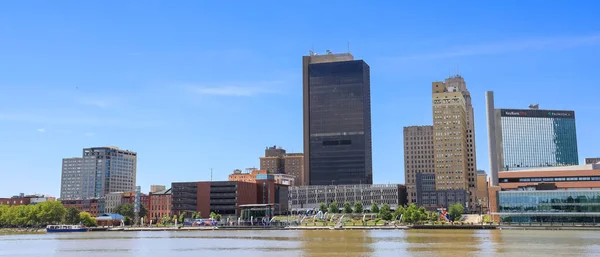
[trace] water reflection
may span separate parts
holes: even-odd
[[[407,230],[405,233],[405,239],[407,243],[407,250],[411,255],[420,256],[426,255],[445,256],[477,256],[480,249],[478,248],[477,239],[475,235],[476,231],[474,230]]]
[[[370,246],[374,241],[370,234],[371,231],[355,230],[317,230],[313,231],[301,231],[301,237],[303,253],[303,256],[371,256],[373,250]]]
[[[58,256],[62,257],[81,256],[91,257],[96,256],[175,256],[179,257],[192,256],[238,256],[242,257],[265,256],[351,256],[494,256],[600,256],[600,234],[596,231],[559,231],[487,230],[390,230],[359,231],[345,230],[321,230],[319,231],[229,231],[159,232],[104,232],[61,234],[24,234],[0,235],[0,256]]]

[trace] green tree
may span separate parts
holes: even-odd
[[[209,216],[210,218],[216,220],[217,214],[215,212],[211,212]]]
[[[380,212],[379,208],[376,202],[373,202],[371,208],[371,213],[376,213],[376,214]]]
[[[345,202],[343,208],[343,212],[347,214],[351,214],[353,212],[352,207],[352,206],[349,202]]]
[[[181,213],[179,217],[179,221],[178,219],[179,224],[183,224],[185,219],[185,217],[187,214],[185,211]]]
[[[79,218],[80,222],[84,224],[85,226],[90,227],[97,226],[97,223],[95,219],[87,212],[82,212],[80,213],[79,214]]]
[[[405,210],[402,206],[398,206],[398,207],[394,212],[392,216],[392,219],[395,220],[400,219],[404,213],[405,211]]]
[[[25,221],[26,219],[26,225],[36,225],[40,223],[38,218],[38,214],[40,210],[40,206],[38,205],[26,205],[24,209]]]
[[[455,221],[461,218],[461,217],[464,212],[464,208],[461,203],[456,203],[451,205],[450,204],[448,213],[450,217],[451,222],[452,221]]]
[[[354,212],[357,213],[363,213],[363,207],[362,202],[358,202],[360,201],[356,202],[355,201],[354,208]]]
[[[128,203],[120,205],[116,208],[115,212],[124,216],[135,217],[134,208],[134,203]],[[147,216],[148,212],[148,211],[144,205],[140,205],[140,210],[139,217],[143,217]]]
[[[170,223],[170,218],[167,216],[163,216],[161,220],[161,224],[165,226],[169,225]]]
[[[178,220],[178,216],[177,215],[173,215],[172,219],[172,223],[176,223]]]
[[[426,209],[423,207],[419,207],[418,210],[417,222],[422,222],[427,220],[428,219],[428,215]]]
[[[433,222],[438,221],[438,214],[436,212],[432,211],[427,213],[427,219],[428,221],[432,221]]]
[[[387,203],[383,203],[385,204],[381,207],[378,217],[384,220],[388,221],[392,219],[392,215],[391,210],[388,204]]]
[[[9,206],[5,205],[0,205],[0,226],[5,226],[10,224],[10,222],[8,219]]]
[[[330,203],[329,208],[329,212],[333,214],[339,212],[339,207],[337,201],[332,201],[334,202]]]
[[[71,207],[66,210],[64,221],[65,224],[78,224],[80,221],[80,212],[75,207]]]
[[[131,219],[129,216],[124,216],[124,225],[130,225],[132,224]]]
[[[66,210],[62,203],[58,201],[47,201],[37,204],[38,211],[36,216],[40,223],[45,224],[56,224],[61,222],[66,212]]]
[[[328,209],[326,204],[323,202],[321,202],[319,206],[319,212],[320,210],[323,214],[327,212],[327,208]]]
[[[192,215],[192,219],[200,219],[201,217],[201,212],[194,212]]]
[[[412,203],[404,209],[404,212],[402,216],[402,221],[405,223],[414,223],[418,221],[418,211],[415,204],[413,203]]]

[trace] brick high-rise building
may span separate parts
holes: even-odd
[[[461,76],[457,75],[446,79],[445,82],[432,82],[432,97],[434,129],[434,150],[436,181],[436,190],[466,190],[470,207],[476,202],[477,190],[476,165],[474,119],[473,110],[470,93],[467,89],[464,79]]]
[[[305,185],[306,183],[304,180],[305,167],[304,166],[304,154],[300,153],[288,153],[284,158],[284,173],[290,175],[294,176],[295,180],[294,184],[299,186],[301,185]]]
[[[417,203],[417,174],[421,173],[428,174],[434,174],[434,155],[433,132],[433,126],[411,126],[407,127],[404,127],[403,136],[404,134],[404,159],[405,183],[407,191],[408,203]]]
[[[271,174],[286,174],[294,176],[295,185],[305,185],[305,177],[304,154],[300,153],[287,153],[285,149],[275,146],[265,148],[265,156],[260,158],[260,170],[264,170]]]
[[[458,88],[448,87],[442,82],[432,82],[433,117],[434,141],[434,153],[436,180],[436,190],[468,190],[467,161],[467,133],[465,100]]]
[[[472,189],[477,187],[476,147],[475,140],[474,111],[470,94],[466,86],[466,83],[463,77],[459,75],[454,76],[450,77],[445,80],[446,87],[450,88],[453,87],[458,89],[458,91],[462,93],[465,101],[466,127],[466,135],[467,143],[466,141],[467,155],[467,175],[468,185],[470,189],[471,194],[475,195],[476,189]]]

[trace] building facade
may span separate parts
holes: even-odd
[[[88,199],[66,200],[61,200],[62,203],[65,208],[69,208],[73,207],[75,208],[80,212],[88,212],[93,217],[98,217],[104,211],[103,204],[104,199],[95,198],[92,198]]]
[[[289,153],[284,156],[284,174],[290,175],[294,177],[293,185],[305,185],[306,183],[304,180],[305,176],[304,159],[304,154],[300,153]]]
[[[479,208],[480,206],[480,211],[487,212],[488,208],[488,187],[487,176],[486,172],[482,170],[478,170],[477,173],[477,201],[476,203]]]
[[[494,126],[495,135],[490,139],[495,141],[496,148],[491,158],[497,158],[498,171],[506,171],[530,169],[548,167],[579,165],[575,120],[575,115],[574,111],[554,110],[540,110],[536,104],[529,109],[495,109],[493,121],[488,121],[488,126]],[[492,105],[486,108],[494,108]]]
[[[288,212],[287,201],[287,195],[288,191],[287,186],[276,184],[272,176],[268,174],[258,174],[255,183],[236,181],[194,182],[180,182],[172,183],[172,214],[179,215],[183,212],[190,213],[195,212],[199,212],[203,218],[208,218],[212,211],[223,216],[239,217],[241,213],[240,205],[259,204],[273,204],[275,207],[276,214],[284,214]]]
[[[477,200],[476,161],[476,154],[474,122],[474,113],[470,93],[466,87],[466,82],[459,74],[446,79],[445,82],[432,82],[433,125],[434,135],[434,166],[436,177],[436,190],[448,190],[459,195],[456,199],[461,199],[463,190],[467,192],[468,200],[465,204],[467,208],[476,204]]]
[[[525,222],[529,221],[536,222],[540,221],[571,222],[589,222],[585,219],[574,219],[575,216],[585,216],[585,214],[564,213],[563,207],[573,208],[570,212],[584,212],[580,205],[588,205],[588,201],[570,200],[563,202],[564,198],[575,197],[571,193],[579,194],[596,190],[600,190],[600,164],[586,164],[588,165],[566,166],[514,171],[499,172],[499,185],[489,187],[489,195],[490,211],[497,221]],[[523,207],[518,212],[514,207],[519,205]],[[591,217],[597,214],[591,213],[587,216]],[[589,197],[589,193],[581,196]],[[548,201],[549,197],[556,200]],[[567,195],[561,194],[567,191]]]
[[[585,158],[585,164],[595,164],[600,163],[600,158]]]
[[[416,182],[417,195],[416,200],[416,205],[433,211],[437,210],[439,208],[448,208],[449,205],[456,203],[460,203],[464,206],[466,206],[469,200],[469,192],[463,189],[436,189],[436,179],[435,174],[419,173],[418,172]]]
[[[137,153],[125,150],[121,150],[117,147],[92,147],[83,149],[83,158],[69,158],[63,159],[63,163],[61,183],[61,199],[66,200],[95,198],[99,198],[111,192],[125,192],[135,190],[137,157]]]
[[[404,160],[405,184],[407,191],[409,203],[417,203],[417,174],[435,174],[434,163],[433,126],[411,126],[409,127],[404,127],[403,136],[404,134]]]
[[[260,169],[268,171],[268,173],[284,173],[284,159],[283,159],[286,154],[286,150],[280,147],[274,146],[270,147],[266,147],[265,152],[265,156],[260,158]]]
[[[79,157],[74,157],[72,158],[64,158],[62,161],[61,189],[60,198],[63,199],[75,199],[83,197],[83,175],[82,171],[83,167],[83,158]]]
[[[474,110],[470,93],[466,87],[466,83],[463,77],[459,75],[455,75],[445,79],[445,84],[447,88],[455,88],[462,93],[465,101],[466,127],[466,137],[467,159],[467,175],[468,185],[470,192],[475,193],[477,185],[476,179],[477,175],[477,163],[476,152],[475,133],[474,114]]]
[[[228,181],[236,181],[252,183],[256,183],[256,176],[259,174],[268,174],[267,170],[260,170],[252,168],[248,168],[247,170],[246,168],[246,172],[242,172],[242,171],[238,169],[234,170],[233,174],[228,175]]]
[[[116,213],[117,208],[121,205],[123,200],[122,199],[122,192],[112,192],[107,194],[106,194],[104,198],[104,212],[102,213]]]
[[[303,89],[304,121],[304,166],[306,170],[304,182],[313,185],[350,184],[372,184],[371,120],[370,87],[370,67],[362,60],[355,60],[351,54],[333,54],[329,52],[325,55],[317,55],[311,52],[310,56],[303,56]]]
[[[372,203],[376,203],[380,205],[387,204],[393,209],[407,204],[406,189],[403,185],[393,184],[356,184],[352,185],[322,185],[300,186],[290,187],[289,194],[290,207],[293,212],[303,212],[309,210],[318,210],[320,203],[328,204],[336,200],[341,209],[344,203],[349,202],[353,204],[356,202],[361,202],[364,209],[371,209]]]
[[[467,190],[469,185],[467,174],[467,135],[465,99],[462,94],[455,88],[449,88],[442,82],[433,82],[433,106],[434,154],[436,181],[436,190],[453,190],[458,189]]]
[[[285,149],[275,146],[265,148],[265,156],[260,158],[260,169],[265,170],[270,174],[285,174],[289,175],[294,176],[295,184],[299,185],[303,185],[304,183],[305,172],[304,167],[304,154],[300,153],[287,153]]]
[[[510,191],[502,191],[498,192],[498,211],[501,221],[506,222],[577,222],[595,223],[600,221],[600,189],[584,190],[577,189],[575,190],[544,190]]]
[[[167,189],[161,191],[149,193],[148,218],[153,221],[156,225],[163,217],[171,217],[171,207],[172,203],[171,199],[172,199],[171,189]]]
[[[92,148],[87,148],[83,150],[83,157],[84,161],[83,165],[84,179],[84,198],[95,197],[102,197],[106,194],[112,192],[127,192],[135,190],[136,180],[137,153],[130,151],[122,150],[117,147],[94,147]]]
[[[152,193],[166,190],[166,186],[164,185],[151,185],[150,187],[150,191],[148,192]]]
[[[31,199],[30,198],[22,197],[13,197],[9,198],[0,198],[0,205],[16,206],[23,205],[28,205],[31,203]]]

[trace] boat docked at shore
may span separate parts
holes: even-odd
[[[87,228],[83,227],[79,225],[48,225],[46,228],[46,232],[49,233],[69,232],[87,232]]]

